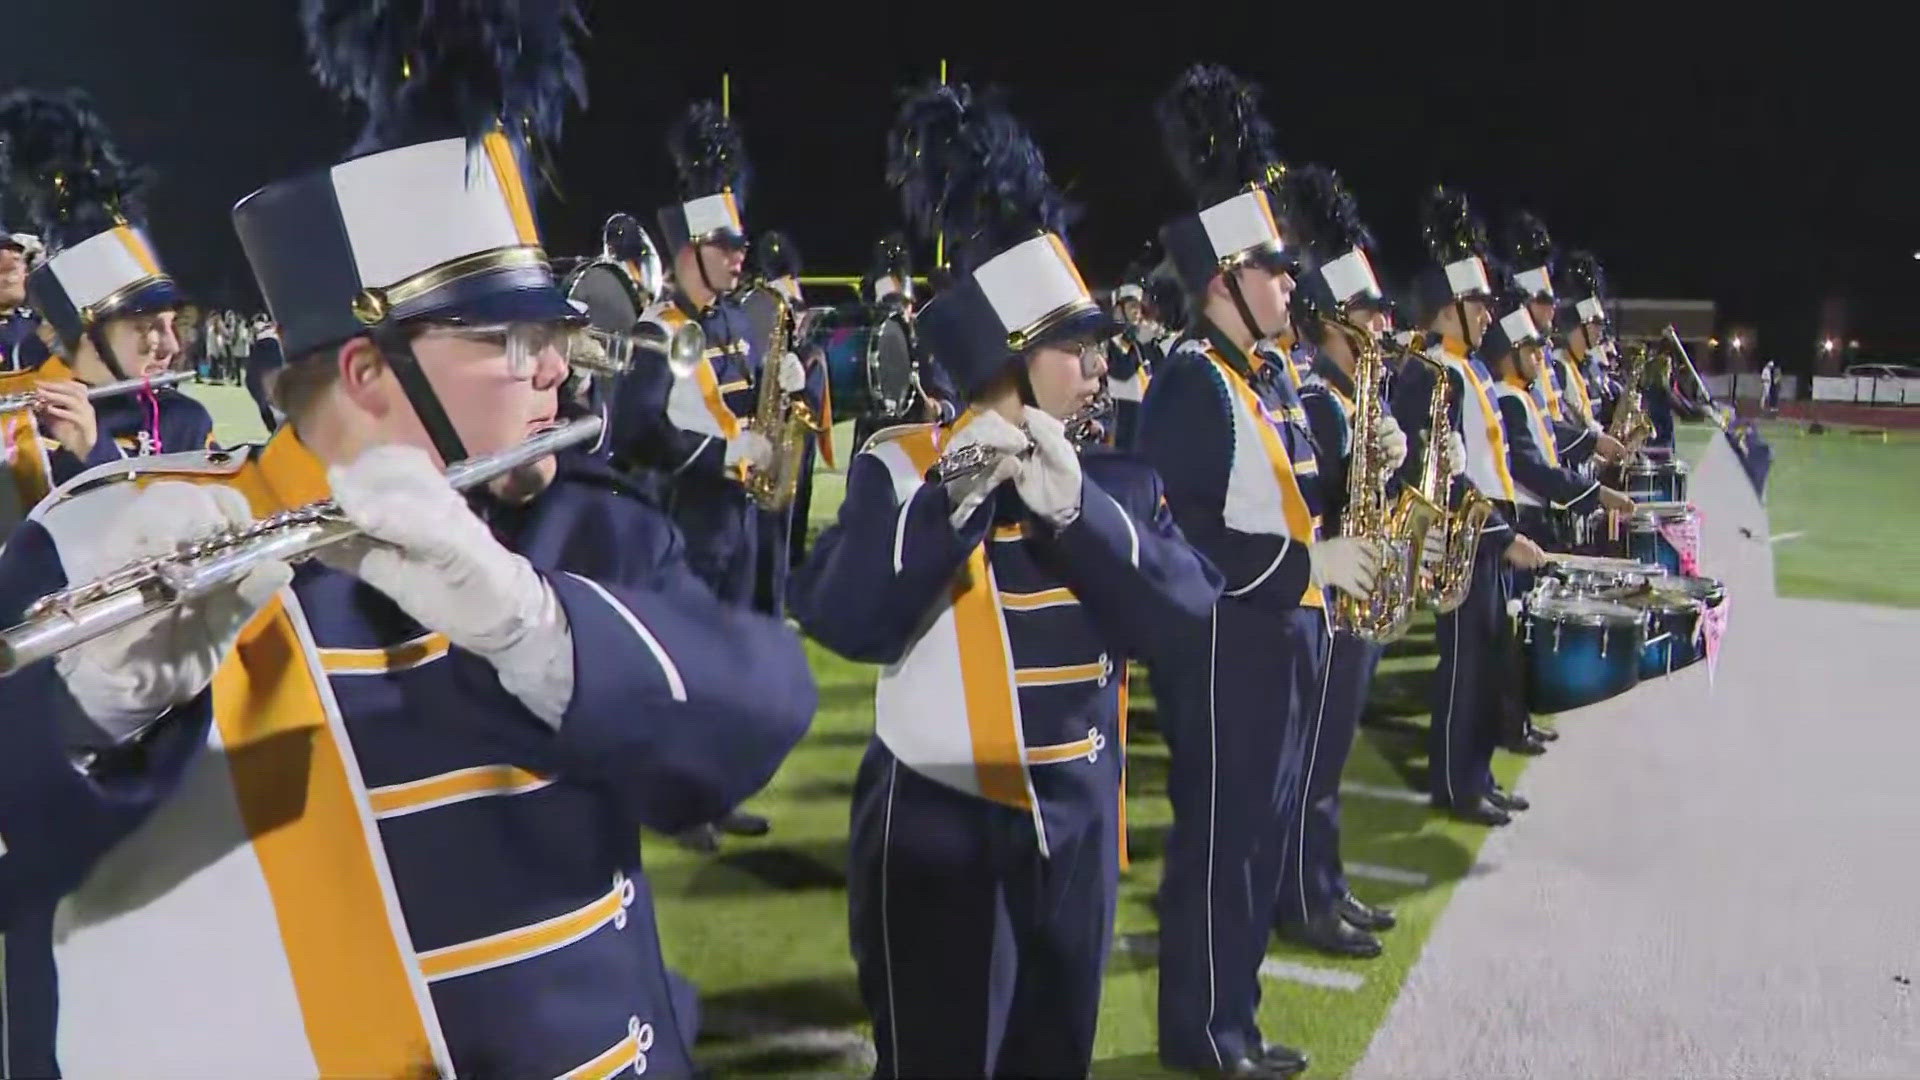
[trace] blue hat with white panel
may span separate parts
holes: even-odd
[[[68,351],[112,317],[168,310],[183,302],[178,286],[162,267],[144,230],[139,197],[148,175],[124,159],[85,91],[71,89],[61,92],[17,91],[0,100],[0,142],[5,142],[12,169],[10,192],[43,236],[49,254],[28,277],[29,301],[55,330]],[[125,376],[102,338],[95,337],[96,348],[115,375]]]
[[[1469,301],[1490,302],[1495,292],[1486,262],[1488,242],[1483,222],[1474,212],[1464,192],[1443,186],[1429,190],[1422,202],[1420,222],[1430,261],[1415,276],[1413,287],[1421,325],[1428,325],[1449,305]]]
[[[1591,251],[1577,250],[1568,254],[1560,266],[1557,293],[1561,306],[1556,312],[1556,321],[1562,331],[1569,331],[1590,324],[1604,329],[1610,322],[1607,309],[1608,293],[1605,271]]]
[[[390,341],[392,328],[419,323],[485,325],[579,320],[556,283],[535,220],[531,159],[540,143],[556,140],[568,102],[585,100],[584,73],[574,40],[585,29],[571,0],[529,4],[498,0],[450,5],[418,0],[302,0],[301,14],[309,51],[322,84],[365,110],[366,124],[349,160],[266,186],[234,207],[235,226],[290,359],[366,334]]]
[[[1283,172],[1272,145],[1272,130],[1260,112],[1258,90],[1222,66],[1202,64],[1189,68],[1156,104],[1156,116],[1169,159],[1197,208],[1166,223],[1160,231],[1161,242],[1186,294],[1201,297],[1215,276],[1250,264],[1278,272],[1297,269],[1297,254],[1289,246],[1272,183]]]
[[[935,84],[907,96],[890,136],[888,179],[898,191],[907,217],[929,240],[943,236],[952,261],[952,279],[920,311],[915,324],[921,340],[966,396],[977,393],[1003,374],[1016,357],[1045,344],[1097,340],[1115,332],[1113,318],[1094,300],[1073,260],[1064,236],[1072,211],[1047,174],[1042,155],[1024,127],[991,96],[977,95],[966,85]]]
[[[1554,243],[1543,221],[1531,212],[1521,210],[1508,215],[1502,235],[1501,260],[1511,277],[1511,284],[1529,301],[1554,304],[1556,295],[1553,281],[1556,257]]]
[[[1359,215],[1357,203],[1337,172],[1322,165],[1315,164],[1288,171],[1283,182],[1290,218],[1299,236],[1298,248],[1312,268],[1302,273],[1292,299],[1297,322],[1310,324],[1324,317],[1350,318],[1358,309],[1384,310],[1388,303],[1368,255],[1375,239]],[[1309,324],[1306,333],[1315,333]]]
[[[740,129],[717,102],[695,101],[669,131],[668,146],[678,178],[679,199],[658,211],[658,219],[669,255],[690,244],[715,244],[736,248],[748,245],[742,210],[747,197],[750,169]]]

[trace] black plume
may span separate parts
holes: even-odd
[[[1156,104],[1155,111],[1166,151],[1177,174],[1201,208],[1229,199],[1249,184],[1267,182],[1269,169],[1276,163],[1272,129],[1259,110],[1259,90],[1219,65],[1196,65],[1184,72]]]
[[[358,154],[459,134],[475,142],[499,124],[536,146],[557,144],[568,100],[586,104],[585,73],[574,45],[586,27],[574,0],[301,0],[300,14],[313,69],[322,85],[366,110],[365,126],[352,152]]]
[[[1518,269],[1525,270],[1552,265],[1555,253],[1552,239],[1543,222],[1529,211],[1516,211],[1508,216],[1504,223],[1502,257]]]
[[[740,214],[745,217],[751,171],[740,130],[718,103],[709,100],[694,102],[670,130],[668,147],[678,176],[681,199],[688,200],[731,191]]]
[[[1442,186],[1431,190],[1422,202],[1420,218],[1424,241],[1434,262],[1443,266],[1474,256],[1486,257],[1488,244],[1484,223],[1473,213],[1464,192]]]
[[[1555,291],[1560,295],[1575,301],[1591,297],[1605,299],[1608,295],[1606,275],[1597,258],[1589,251],[1577,250],[1568,254],[1563,261],[1555,281]]]
[[[785,234],[777,231],[769,231],[761,236],[755,247],[760,272],[768,281],[786,277],[799,277],[802,272],[802,262],[797,247]]]
[[[1321,261],[1335,259],[1356,248],[1371,249],[1375,240],[1359,215],[1357,203],[1337,172],[1322,165],[1314,164],[1288,171],[1283,182],[1289,220],[1303,235],[1306,243]]]
[[[1041,153],[1024,128],[992,95],[976,95],[965,85],[937,83],[907,95],[889,138],[888,180],[899,192],[905,215],[929,241],[944,235],[952,244],[951,258],[958,270],[965,273],[1000,252],[1045,230],[1063,236],[1075,213],[1048,176]]]
[[[5,142],[12,166],[11,195],[51,249],[65,248],[126,222],[138,222],[143,215],[139,197],[150,177],[146,171],[127,162],[113,144],[110,133],[85,91],[70,89],[62,92],[16,91],[0,100],[0,142]]]
[[[910,249],[903,235],[897,233],[886,236],[876,243],[871,264],[872,276],[893,276],[904,279],[910,277],[912,263]]]

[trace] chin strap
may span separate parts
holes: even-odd
[[[95,347],[97,354],[108,369],[114,381],[127,381],[129,377],[119,362],[116,355],[108,343],[102,328],[98,323],[87,328],[84,332],[87,338]]]
[[[1255,342],[1274,336],[1259,325],[1248,304],[1235,272],[1223,272],[1223,278],[1230,296],[1242,321]]]
[[[372,331],[373,341],[395,375],[435,448],[447,466],[466,460],[468,455],[463,442],[414,354],[405,331],[394,324],[383,324]]]

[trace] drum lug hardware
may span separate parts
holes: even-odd
[[[1557,653],[1560,649],[1561,643],[1563,623],[1556,621],[1554,624],[1554,632],[1553,651]]]

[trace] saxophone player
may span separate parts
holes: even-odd
[[[1496,786],[1491,770],[1492,754],[1501,741],[1505,711],[1502,685],[1518,676],[1507,662],[1512,629],[1504,606],[1512,588],[1508,568],[1535,569],[1545,553],[1510,525],[1514,494],[1504,422],[1496,402],[1495,378],[1477,354],[1491,319],[1492,286],[1485,263],[1486,232],[1461,193],[1439,187],[1426,195],[1421,216],[1430,262],[1414,277],[1415,300],[1432,345],[1427,354],[1432,364],[1407,364],[1395,388],[1394,410],[1403,428],[1428,447],[1445,437],[1465,468],[1452,485],[1453,509],[1475,492],[1492,505],[1471,556],[1471,586],[1462,605],[1439,616],[1436,634],[1441,659],[1432,684],[1432,720],[1429,731],[1430,793],[1434,805],[1464,820],[1489,825],[1507,825],[1512,798]],[[1450,382],[1449,433],[1431,432],[1426,403],[1439,376]]]
[[[718,814],[762,784],[805,731],[815,695],[798,641],[775,621],[721,605],[687,571],[674,528],[587,454],[535,460],[500,478],[474,507],[441,476],[440,463],[492,457],[552,423],[576,315],[553,281],[531,213],[527,140],[554,135],[568,80],[525,83],[520,73],[573,70],[570,5],[468,4],[425,25],[342,0],[307,26],[353,26],[353,36],[309,42],[325,81],[368,100],[370,127],[348,160],[264,187],[234,208],[235,228],[291,358],[275,389],[290,419],[263,448],[170,455],[139,469],[115,461],[47,501],[0,556],[0,623],[13,624],[33,597],[274,511],[330,498],[360,534],[296,570],[265,557],[237,582],[25,668],[6,681],[7,723],[0,725],[0,926],[24,910],[47,913],[38,961],[58,976],[59,1060],[15,1061],[16,1075],[117,1075],[140,1068],[177,1076],[434,1076],[691,1073],[691,1036],[664,972],[637,829],[677,827]],[[544,42],[507,62],[480,41]],[[30,1001],[54,1000],[46,982],[13,990]],[[477,122],[470,106],[490,99],[501,121]]]
[[[894,127],[888,172],[910,219],[928,235],[948,237],[953,279],[920,311],[918,329],[968,402],[952,424],[905,424],[878,432],[851,462],[842,511],[795,575],[790,606],[808,633],[842,657],[884,665],[875,696],[876,729],[854,783],[848,878],[851,944],[879,1058],[874,1076],[1084,1077],[1089,1069],[1117,897],[1124,781],[1119,677],[1131,657],[1155,662],[1179,641],[1203,634],[1220,579],[1174,527],[1152,469],[1127,454],[1072,445],[1066,423],[1097,395],[1111,321],[1089,294],[1061,236],[1065,205],[1020,123],[963,85],[936,84],[908,98]]]
[[[1159,1057],[1168,1068],[1216,1075],[1271,1077],[1292,1075],[1307,1067],[1304,1053],[1264,1039],[1258,1027],[1259,969],[1271,934],[1289,833],[1306,785],[1310,741],[1327,649],[1324,591],[1335,587],[1360,597],[1371,593],[1378,561],[1376,545],[1351,537],[1324,538],[1318,464],[1304,424],[1294,424],[1286,362],[1257,347],[1288,329],[1296,257],[1266,185],[1275,157],[1254,89],[1223,67],[1197,66],[1183,73],[1155,109],[1172,163],[1195,205],[1159,233],[1185,294],[1192,321],[1148,389],[1142,412],[1142,452],[1165,483],[1167,504],[1185,536],[1221,571],[1227,584],[1206,631],[1191,637],[1179,655],[1150,669],[1162,729],[1172,758],[1168,789],[1174,812],[1160,894]]]
[[[1539,377],[1533,380],[1530,395],[1552,423],[1556,457],[1565,465],[1576,467],[1595,457],[1616,462],[1626,457],[1626,448],[1605,432],[1594,415],[1589,394],[1577,361],[1564,350],[1550,343],[1543,345]],[[1523,298],[1532,323],[1544,335],[1559,327],[1555,248],[1543,222],[1535,215],[1522,211],[1509,217],[1500,261],[1510,270],[1510,291]]]
[[[806,385],[805,369],[796,356],[761,357],[746,314],[732,295],[742,283],[748,244],[742,219],[747,164],[741,132],[716,102],[695,101],[670,129],[668,145],[679,179],[679,199],[657,213],[670,268],[671,290],[648,314],[670,328],[697,322],[705,332],[706,353],[692,371],[677,373],[663,364],[646,364],[620,383],[612,409],[612,453],[627,469],[661,473],[669,511],[686,539],[689,563],[724,602],[751,608],[755,601],[761,514],[744,487],[747,471],[773,465],[772,435],[750,427],[761,377],[777,379],[782,393],[802,393]],[[786,559],[786,545],[773,557]]]
[[[1297,229],[1311,270],[1305,273],[1291,299],[1291,323],[1315,354],[1312,368],[1300,395],[1318,466],[1325,535],[1352,535],[1343,525],[1356,432],[1356,341],[1350,326],[1376,337],[1386,330],[1385,298],[1367,255],[1374,242],[1351,195],[1334,171],[1312,165],[1288,172],[1284,185],[1289,222]],[[1305,793],[1286,839],[1288,851],[1274,924],[1282,937],[1333,955],[1370,958],[1382,952],[1375,934],[1396,925],[1392,912],[1360,901],[1348,886],[1339,856],[1340,780],[1383,647],[1347,630],[1331,635],[1309,743]],[[1371,437],[1380,444],[1377,459],[1389,480],[1405,461],[1407,440],[1389,413]]]
[[[1618,399],[1617,388],[1607,373],[1609,341],[1604,270],[1591,252],[1575,250],[1561,264],[1555,286],[1558,304],[1553,323],[1562,331],[1566,345],[1565,366],[1571,376],[1567,382],[1591,425],[1603,430]],[[1618,458],[1625,458],[1625,448],[1614,441]]]

